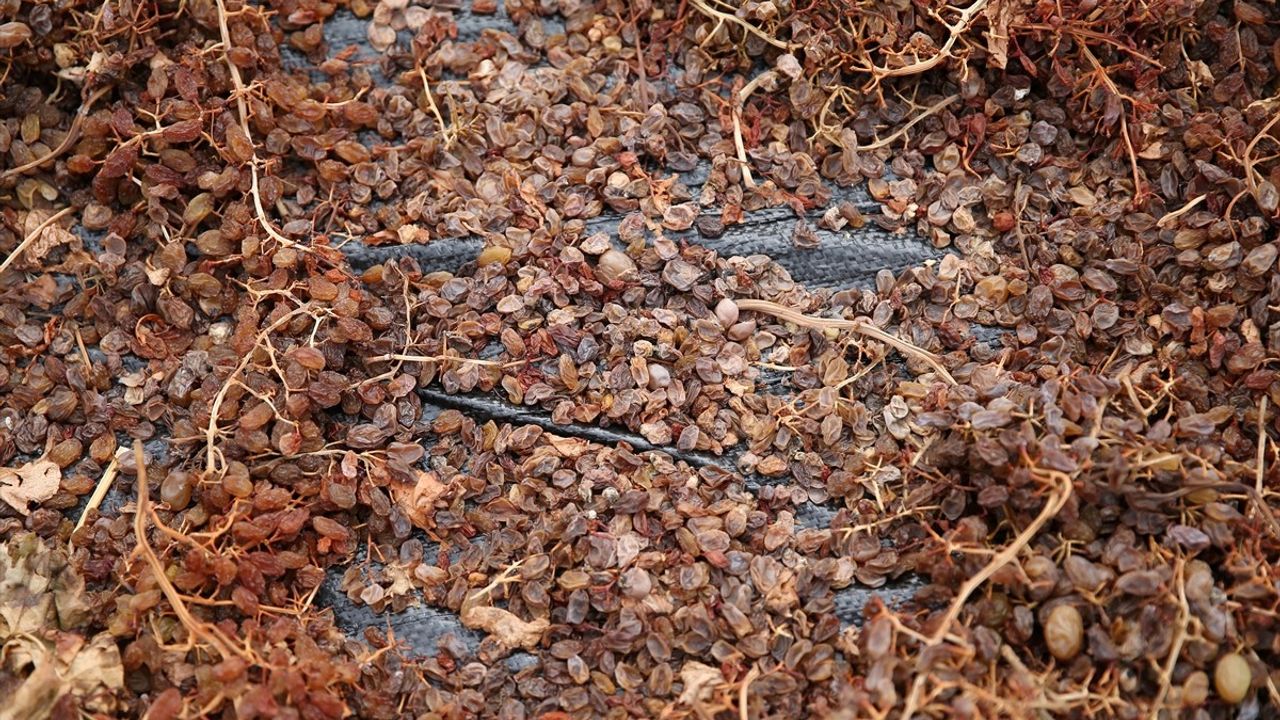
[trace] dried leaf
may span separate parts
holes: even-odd
[[[1165,156],[1166,152],[1164,145],[1162,141],[1157,140],[1151,143],[1137,153],[1137,157],[1147,160],[1157,160],[1161,159]]]
[[[549,627],[549,621],[543,617],[530,621],[525,621],[508,611],[494,607],[481,605],[466,607],[459,616],[464,626],[473,629],[486,631],[501,644],[508,648],[521,647],[529,651],[538,644],[543,634]]]
[[[111,692],[123,687],[123,669],[119,649],[111,635],[103,632],[86,642],[83,637],[68,634],[58,639],[57,644],[51,645],[31,636],[17,637],[4,645],[5,670],[18,676],[27,675],[14,694],[0,709],[0,720],[36,719],[49,717],[57,701],[68,693],[77,698],[76,707],[106,714],[116,708]]]
[[[49,220],[51,213],[47,211],[37,209],[28,213],[23,223],[25,236],[40,231],[21,258],[27,265],[38,265],[39,261],[59,246],[75,243],[79,239],[72,233],[56,224],[51,224],[40,230],[40,226]]]
[[[987,5],[984,11],[989,24],[989,29],[986,33],[987,41],[988,62],[990,66],[1002,69],[1006,68],[1008,60],[1009,28],[1012,12],[1012,7],[1007,3],[1000,0],[994,0]]]
[[[406,483],[397,482],[392,485],[392,493],[396,503],[415,526],[425,529],[432,527],[430,521],[434,513],[433,507],[435,502],[446,490],[447,486],[441,483],[435,473],[418,470],[416,483],[411,486]]]
[[[0,642],[20,634],[38,632],[52,628],[73,629],[84,621],[88,610],[84,581],[69,564],[67,554],[60,548],[50,548],[33,534],[21,534],[0,545]]]
[[[566,458],[575,459],[581,456],[591,449],[590,443],[583,439],[570,437],[563,437],[548,433],[546,436],[550,445],[560,454]]]
[[[40,503],[52,497],[58,490],[61,480],[61,471],[57,464],[45,459],[30,462],[19,468],[0,468],[0,499],[24,515],[29,514],[28,505],[33,502]]]
[[[725,684],[725,678],[721,670],[695,661],[691,661],[684,664],[680,671],[680,678],[685,688],[678,699],[681,704],[695,705],[709,701],[712,697],[716,688]]]

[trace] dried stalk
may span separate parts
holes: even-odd
[[[946,23],[935,13],[939,20],[949,31],[948,37],[938,52],[925,59],[904,66],[893,68],[877,66],[871,63],[864,69],[873,75],[877,81],[886,78],[912,76],[928,72],[952,56],[951,51],[957,41],[970,27],[987,4],[989,0],[976,0],[973,4],[963,10],[955,23]]]
[[[771,83],[776,80],[777,74],[775,70],[768,70],[758,75],[743,87],[735,96],[735,102],[732,109],[732,115],[735,146],[743,177],[744,184],[747,188],[754,189],[756,185],[751,173],[743,138],[741,118],[744,105],[748,98],[757,88],[766,83]]]
[[[1261,498],[1264,493],[1265,455],[1267,439],[1265,419],[1268,401],[1268,396],[1264,393],[1259,401],[1258,420],[1258,439],[1256,455],[1255,482],[1255,492]],[[1264,513],[1266,509],[1260,508]]]
[[[240,648],[233,642],[225,637],[216,626],[197,619],[190,613],[182,596],[168,579],[163,565],[147,540],[147,522],[149,518],[160,526],[150,502],[146,468],[141,442],[135,439],[134,450],[137,473],[137,492],[134,528],[137,550],[151,569],[153,577],[181,622],[191,636],[203,642],[214,649],[225,659],[235,656],[241,657],[252,663],[256,660],[249,652]]]
[[[857,151],[870,151],[889,146],[907,133],[919,122],[943,109],[959,98],[959,94],[953,94],[936,103],[923,111],[886,138],[864,145],[856,146]]]
[[[1191,618],[1185,590],[1185,561],[1179,557],[1176,561],[1175,575],[1179,609],[1174,637],[1168,657],[1160,673],[1160,682],[1159,689],[1151,708],[1151,716],[1155,717],[1161,710],[1172,684],[1173,672],[1187,637],[1187,626]]]
[[[1264,676],[1264,683],[1271,701],[1273,707],[1280,708],[1280,691],[1272,677],[1272,674],[1268,672]],[[1268,666],[1258,655],[1255,649],[1249,648],[1246,654],[1256,663],[1264,667]]]
[[[227,392],[247,366],[251,362],[254,352],[268,335],[296,316],[307,313],[311,308],[309,304],[298,307],[282,316],[259,333],[255,340],[254,347],[246,353],[237,366],[224,382],[216,396],[210,410],[210,415],[206,431],[206,473],[212,475],[215,470],[215,441],[218,434],[218,417]]]
[[[758,666],[754,664],[742,681],[738,694],[739,708],[739,716],[740,720],[749,720],[749,710],[748,703],[750,686],[756,679],[760,677],[760,672]]]
[[[1253,152],[1260,141],[1265,137],[1269,137],[1268,134],[1280,119],[1280,111],[1277,111],[1247,145],[1243,153],[1242,162],[1245,172],[1245,180],[1253,197],[1258,201],[1258,184],[1255,178],[1258,174],[1254,167]]]
[[[125,450],[121,449],[112,459],[99,481],[73,529],[73,533],[83,527],[91,511],[100,507],[102,502],[118,474],[119,459]]]
[[[750,24],[735,15],[715,10],[700,0],[690,0],[693,7],[708,17],[724,22],[729,22],[737,25],[771,45],[785,51],[790,51],[795,45],[786,43]]]
[[[1120,115],[1120,129],[1122,138],[1130,164],[1134,185],[1134,203],[1138,202],[1139,198],[1143,197],[1145,192],[1141,180],[1135,151],[1129,135],[1127,121],[1123,111]],[[1081,44],[1082,52],[1095,69],[1093,74],[1097,76],[1109,92],[1122,100],[1128,100],[1131,106],[1136,109],[1137,105],[1136,101],[1131,97],[1122,93],[1112,80],[1100,62],[1092,52],[1087,44]]]
[[[244,97],[247,92],[239,69],[227,54],[232,46],[224,0],[216,0],[216,8],[224,58],[231,77],[238,116],[242,130],[252,146],[252,134],[248,119],[248,109]],[[261,161],[256,153],[256,145],[250,160],[251,182],[250,192],[255,208],[257,219],[267,235],[283,246],[310,253],[314,251],[310,248],[290,240],[277,231],[267,216],[263,205],[259,188],[259,175],[258,166]]]
[[[4,180],[40,166],[58,157],[69,148],[78,139],[81,125],[84,119],[91,110],[94,104],[111,89],[109,85],[92,92],[78,110],[69,127],[65,136],[58,146],[39,158],[33,160],[0,173],[0,180]]]
[[[954,386],[957,382],[934,354],[861,320],[853,320],[817,317],[804,314],[773,302],[753,299],[736,300],[739,310],[762,312],[794,324],[819,330],[829,328],[846,329],[886,344],[928,365],[950,384]]]
[[[1043,527],[1059,513],[1073,494],[1073,483],[1071,477],[1062,473],[1052,472],[1052,476],[1058,477],[1060,484],[1058,490],[1049,500],[1038,516],[1007,546],[998,553],[976,574],[970,577],[962,586],[937,627],[925,640],[925,645],[931,647],[938,645],[950,637],[950,629],[957,619],[971,595],[997,572],[1015,559],[1020,552],[1026,548]],[[904,718],[911,717],[919,703],[924,684],[931,675],[922,667],[917,667],[912,685],[906,699]]]
[[[952,625],[958,618],[967,600],[978,588],[1003,567],[1014,560],[1021,551],[1026,548],[1043,527],[1057,515],[1070,499],[1074,491],[1074,483],[1071,476],[1061,472],[1044,471],[1046,475],[1059,481],[1059,487],[1034,520],[1007,546],[994,556],[990,562],[964,583],[940,624],[929,638],[928,645],[936,645],[945,639]],[[1096,440],[1101,428],[1108,401],[1103,401],[1099,406],[1095,424],[1089,436]]]
[[[397,361],[404,362],[447,362],[451,361],[468,364],[505,368],[516,367],[526,364],[524,360],[505,362],[447,355],[431,356],[393,353],[365,358],[367,362]]]
[[[988,579],[1010,562],[1014,560],[1021,551],[1026,548],[1043,527],[1055,517],[1067,503],[1074,493],[1074,482],[1071,476],[1058,471],[1044,471],[1047,476],[1058,480],[1059,486],[1056,493],[1046,502],[1045,506],[1033,521],[1006,547],[999,552],[983,568],[964,583],[940,624],[929,638],[929,646],[936,645],[946,638],[951,626],[958,618],[969,597]],[[1099,404],[1095,423],[1088,437],[1096,440],[1101,431],[1106,409],[1109,403],[1108,398]]]
[[[1186,203],[1176,210],[1168,212],[1157,221],[1157,227],[1163,229],[1168,228],[1173,226],[1175,220],[1191,211],[1208,197],[1208,193],[1199,195]],[[1228,212],[1225,216],[1229,216]]]
[[[456,132],[447,128],[441,113],[431,91],[430,83],[425,71],[421,65],[417,65],[416,69],[424,87],[424,91],[429,108],[437,122],[446,148],[451,148],[456,139]]]

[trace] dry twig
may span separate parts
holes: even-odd
[[[955,44],[970,28],[987,4],[989,0],[976,0],[970,6],[964,9],[954,23],[948,23],[941,19],[939,12],[933,13],[948,30],[948,36],[941,48],[934,54],[923,60],[919,60],[903,66],[895,67],[881,67],[869,62],[867,66],[862,69],[872,74],[875,82],[887,78],[913,76],[928,72],[952,56],[952,50]]]
[[[215,441],[218,434],[218,417],[227,393],[236,382],[239,375],[250,363],[258,346],[273,332],[293,318],[309,312],[312,307],[308,304],[296,308],[283,315],[258,334],[253,348],[245,354],[238,365],[223,383],[210,408],[210,414],[206,430],[206,473],[212,475],[216,468],[215,455]]]
[[[833,328],[846,329],[894,347],[904,354],[914,357],[933,368],[937,373],[951,385],[958,384],[934,354],[861,320],[853,320],[817,317],[804,314],[773,302],[753,299],[736,300],[739,310],[762,312],[797,325],[817,329]]]
[[[767,33],[733,14],[725,13],[714,9],[701,0],[691,0],[692,6],[700,12],[713,19],[738,25],[748,32],[758,37],[767,43],[780,49],[788,51],[795,47],[795,45],[786,43]]]
[[[1268,134],[1280,119],[1280,111],[1276,111],[1271,118],[1246,146],[1242,156],[1242,162],[1245,172],[1245,180],[1250,192],[1257,202],[1258,198],[1258,183],[1256,178],[1258,174],[1254,167],[1253,153],[1260,141],[1265,138],[1272,139]]]
[[[943,109],[959,98],[959,94],[952,94],[924,110],[887,137],[867,144],[857,146],[856,151],[870,151],[889,146],[894,142],[903,137],[918,123]]]
[[[744,185],[748,188],[755,188],[756,184],[751,173],[743,138],[741,117],[745,103],[752,93],[762,85],[775,83],[777,76],[776,70],[769,70],[759,74],[743,87],[735,96],[735,100],[732,110],[733,128],[735,145],[743,177]]]
[[[146,468],[141,442],[135,440],[134,451],[137,470],[137,492],[134,528],[137,549],[151,570],[153,578],[169,602],[175,613],[192,638],[203,642],[214,649],[225,659],[236,656],[255,662],[253,655],[230,640],[214,625],[197,619],[190,613],[182,596],[167,578],[164,566],[147,539],[147,524],[149,519],[160,526],[150,502]]]
[[[1050,476],[1058,480],[1058,487],[1037,516],[1012,542],[998,553],[977,573],[973,575],[963,584],[945,615],[929,638],[929,645],[935,645],[943,641],[951,627],[962,611],[965,604],[975,591],[1003,567],[1014,560],[1021,551],[1026,548],[1044,526],[1054,518],[1068,502],[1073,493],[1073,482],[1070,476],[1056,472],[1049,472]]]
[[[417,65],[416,70],[423,84],[426,100],[433,115],[437,122],[446,148],[450,148],[456,140],[456,130],[447,126],[432,93],[429,80],[424,69],[421,65]]]
[[[238,67],[231,59],[228,53],[232,47],[225,4],[224,0],[216,0],[216,6],[223,53],[230,75],[234,89],[233,94],[242,131],[252,146],[252,136],[247,105],[244,98],[247,91]],[[263,204],[259,187],[259,169],[260,159],[255,145],[249,164],[251,175],[250,194],[253,200],[258,222],[268,236],[283,246],[310,253],[314,252],[311,248],[288,239],[279,232],[268,218]]]
[[[102,502],[118,474],[120,456],[126,451],[122,448],[112,459],[101,477],[74,527],[73,532],[83,527],[91,511],[100,507]]]
[[[98,100],[110,91],[111,86],[104,86],[90,94],[78,110],[71,123],[63,139],[57,147],[40,157],[9,169],[0,174],[0,180],[4,180],[40,166],[58,157],[75,143],[79,136],[80,129],[84,119]]]

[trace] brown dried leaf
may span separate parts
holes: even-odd
[[[992,0],[983,11],[990,26],[986,34],[987,40],[988,62],[990,66],[1002,69],[1006,68],[1008,60],[1009,28],[1013,8],[1007,3],[1000,0]]]
[[[0,642],[20,634],[40,632],[51,628],[72,629],[83,622],[88,610],[83,579],[70,567],[65,551],[47,546],[33,534],[21,534],[0,545]]]
[[[48,717],[58,700],[68,693],[77,698],[76,706],[87,710],[109,713],[116,708],[110,693],[123,686],[124,677],[120,653],[113,637],[104,631],[86,642],[83,637],[64,634],[55,645],[49,645],[31,636],[15,638],[4,646],[5,671],[26,676],[16,692],[0,710],[0,720],[11,720]]]
[[[678,699],[681,704],[696,705],[709,701],[712,697],[716,688],[725,684],[725,678],[721,670],[695,661],[691,661],[684,664],[680,671],[680,678],[685,688]]]
[[[54,463],[43,458],[29,463],[19,468],[0,468],[0,499],[24,515],[29,514],[28,505],[33,502],[40,503],[52,497],[58,490],[61,479],[61,469]]]
[[[25,255],[26,263],[35,263],[41,260],[51,252],[61,246],[71,244],[77,240],[76,236],[63,228],[54,225],[44,229],[39,236],[32,244]]]
[[[392,493],[397,504],[415,526],[425,529],[430,527],[430,521],[434,513],[433,508],[435,502],[446,490],[447,486],[441,483],[435,473],[418,470],[416,483],[411,486],[406,483],[393,483]]]
[[[538,644],[543,634],[549,627],[549,621],[543,617],[530,621],[525,621],[508,611],[496,607],[477,605],[464,608],[460,615],[460,619],[464,626],[473,629],[486,631],[501,644],[508,648],[521,647],[529,651]]]
[[[580,438],[567,437],[563,437],[548,433],[545,436],[552,447],[565,458],[575,459],[586,453],[590,448],[590,443]]]

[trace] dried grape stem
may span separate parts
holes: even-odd
[[[1031,541],[1042,528],[1060,512],[1073,494],[1073,482],[1069,475],[1054,472],[1053,476],[1058,477],[1060,484],[1058,490],[1049,500],[1038,516],[1007,546],[994,556],[990,562],[964,583],[939,625],[928,639],[928,645],[937,645],[946,637],[952,625],[960,615],[967,600],[978,588],[1003,567],[1015,559],[1020,552],[1029,545]]]
[[[1069,500],[1074,491],[1072,478],[1064,473],[1050,471],[1050,475],[1059,479],[1061,486],[1035,519],[1007,546],[993,557],[980,571],[964,583],[934,632],[925,639],[926,646],[936,646],[951,637],[950,629],[958,618],[970,596],[993,575],[1016,558],[1021,551],[1026,548],[1043,527],[1059,513]],[[925,668],[917,666],[902,717],[911,718],[919,705],[925,682],[932,676]]]
[[[78,139],[81,124],[96,102],[110,90],[110,85],[94,91],[85,101],[78,110],[70,125],[64,138],[58,146],[41,157],[10,169],[0,175],[0,180],[4,180],[40,166],[58,157],[70,147]]]
[[[150,504],[146,467],[141,442],[135,439],[134,450],[137,473],[137,492],[134,528],[137,549],[151,569],[153,577],[183,625],[191,635],[212,647],[225,659],[235,656],[239,656],[251,662],[255,660],[251,654],[241,650],[233,643],[224,637],[217,627],[196,619],[189,611],[182,597],[166,576],[163,565],[147,540],[147,520],[154,512]]]
[[[0,262],[0,275],[26,250],[45,229],[74,210],[74,206],[68,206],[48,218],[42,222],[30,233],[21,242],[3,262]]]
[[[504,584],[514,581],[515,574],[523,563],[525,559],[521,559],[508,566],[486,586],[477,590],[468,593],[465,598],[460,609],[460,615],[467,612],[471,608],[476,607],[496,589]]]
[[[900,67],[892,68],[876,66],[870,63],[867,69],[879,80],[884,78],[912,76],[927,72],[951,57],[951,50],[957,41],[970,27],[978,15],[987,4],[989,0],[978,0],[962,11],[960,16],[954,24],[947,23],[938,18],[949,31],[949,36],[937,53],[924,60]]]
[[[1253,152],[1258,144],[1280,120],[1280,112],[1276,112],[1271,118],[1247,145],[1243,153],[1242,161],[1245,171],[1245,180],[1253,197],[1258,201],[1258,185],[1255,177],[1257,173],[1254,168]]]
[[[794,324],[819,330],[829,328],[847,329],[891,346],[903,353],[916,358],[930,366],[951,385],[957,385],[957,382],[934,354],[863,321],[810,316],[770,301],[751,299],[736,300],[739,310],[762,312]]]
[[[983,583],[1011,561],[1027,546],[1040,530],[1060,512],[1073,495],[1074,483],[1071,475],[1056,471],[1045,471],[1046,476],[1059,479],[1060,485],[1057,493],[1049,499],[1041,513],[1017,536],[1013,542],[1002,550],[979,572],[964,583],[939,626],[930,637],[928,645],[936,645],[948,636],[949,629],[959,616],[967,600]],[[1110,398],[1103,400],[1098,407],[1095,424],[1087,437],[1096,440],[1102,429],[1106,409]]]
[[[1265,455],[1267,438],[1265,417],[1267,409],[1268,396],[1263,394],[1259,402],[1258,419],[1258,440],[1256,456],[1255,481],[1255,492],[1261,498],[1264,493]],[[1265,507],[1259,510],[1265,512]]]
[[[399,361],[404,362],[444,362],[453,361],[461,363],[504,368],[517,367],[527,363],[523,360],[505,362],[445,355],[431,356],[392,353],[366,358],[367,362]]]
[[[767,43],[780,49],[788,51],[796,46],[784,42],[761,30],[735,15],[715,10],[700,0],[690,0],[693,7],[708,17],[724,22],[728,22],[738,25],[748,32],[755,35]]]
[[[886,138],[864,145],[856,146],[856,151],[870,151],[888,146],[902,137],[918,123],[946,107],[959,98],[959,94],[952,94],[922,112]]]
[[[1165,66],[1156,59],[1137,50],[1110,36],[1071,24],[1065,24],[1054,26],[1042,23],[1017,23],[1012,25],[1010,29],[1023,30],[1034,30],[1052,32],[1056,37],[1064,34],[1074,36],[1083,44],[1083,39],[1094,40],[1111,46],[1118,50],[1144,62],[1160,70],[1166,70]]]
[[[1254,473],[1255,484],[1248,491],[1258,513],[1271,529],[1274,538],[1280,538],[1280,525],[1266,500],[1267,493],[1265,487],[1265,459],[1267,443],[1266,424],[1266,414],[1268,402],[1268,397],[1264,394],[1259,401],[1258,418],[1258,440]]]
[[[748,703],[750,686],[760,675],[758,665],[753,665],[743,680],[738,692],[739,710],[739,716],[740,720],[749,720],[749,708]]]
[[[1129,159],[1134,185],[1134,195],[1133,202],[1137,203],[1145,194],[1139,172],[1136,154],[1129,135],[1126,117],[1122,111],[1119,118],[1121,136]],[[1092,52],[1087,44],[1081,44],[1081,51],[1095,68],[1094,74],[1099,78],[1108,91],[1121,100],[1128,100],[1131,106],[1136,110],[1137,104],[1135,100],[1121,92],[1112,80],[1101,63]]]
[[[750,170],[743,138],[741,116],[745,103],[754,90],[766,82],[771,82],[778,76],[774,70],[768,70],[756,76],[736,94],[732,112],[734,137],[735,145],[743,176],[744,185],[748,188],[755,188],[756,184]]]
[[[212,475],[215,469],[215,450],[214,445],[218,432],[217,420],[227,392],[250,362],[257,348],[269,334],[296,316],[304,314],[310,310],[310,305],[303,305],[285,314],[259,333],[255,340],[254,347],[246,353],[237,366],[224,382],[215,398],[210,410],[210,416],[206,431],[206,473]]]
[[[224,0],[216,0],[219,27],[223,49],[223,55],[232,80],[237,110],[242,130],[252,146],[252,135],[248,119],[248,110],[244,98],[247,91],[238,68],[229,56],[229,51],[232,47]],[[306,252],[314,252],[310,248],[295,242],[285,237],[278,231],[267,217],[261,198],[259,187],[258,158],[255,145],[249,164],[251,175],[251,186],[250,190],[259,223],[267,234],[283,246],[297,249]]]
[[[1173,672],[1187,637],[1187,625],[1190,619],[1190,613],[1185,590],[1185,561],[1179,557],[1176,561],[1175,575],[1178,600],[1178,613],[1174,638],[1166,661],[1160,672],[1160,686],[1151,708],[1152,717],[1156,716],[1163,707],[1166,698],[1171,688]]]
[[[1134,184],[1134,198],[1132,202],[1137,203],[1146,196],[1145,190],[1140,178],[1140,172],[1137,162],[1137,158],[1132,141],[1130,137],[1126,118],[1122,113],[1120,118],[1121,130],[1121,134],[1129,160]]]
[[[1272,677],[1272,673],[1266,673],[1264,676],[1264,682],[1274,707],[1280,707],[1280,691]],[[1266,665],[1258,655],[1255,649],[1249,648],[1247,654],[1258,664],[1266,667]]]
[[[1197,196],[1176,210],[1168,212],[1157,221],[1157,227],[1164,229],[1172,226],[1175,220],[1189,212],[1202,202],[1208,197],[1207,193]],[[1229,216],[1229,213],[1223,214]]]
[[[73,529],[73,533],[83,527],[90,512],[100,506],[118,473],[120,455],[125,451],[121,450],[112,459],[96,486],[90,498]]]
[[[421,65],[417,65],[416,69],[424,87],[424,91],[429,108],[437,122],[446,148],[452,147],[456,134],[447,128],[441,113],[435,101],[431,90],[430,83],[425,71]]]

